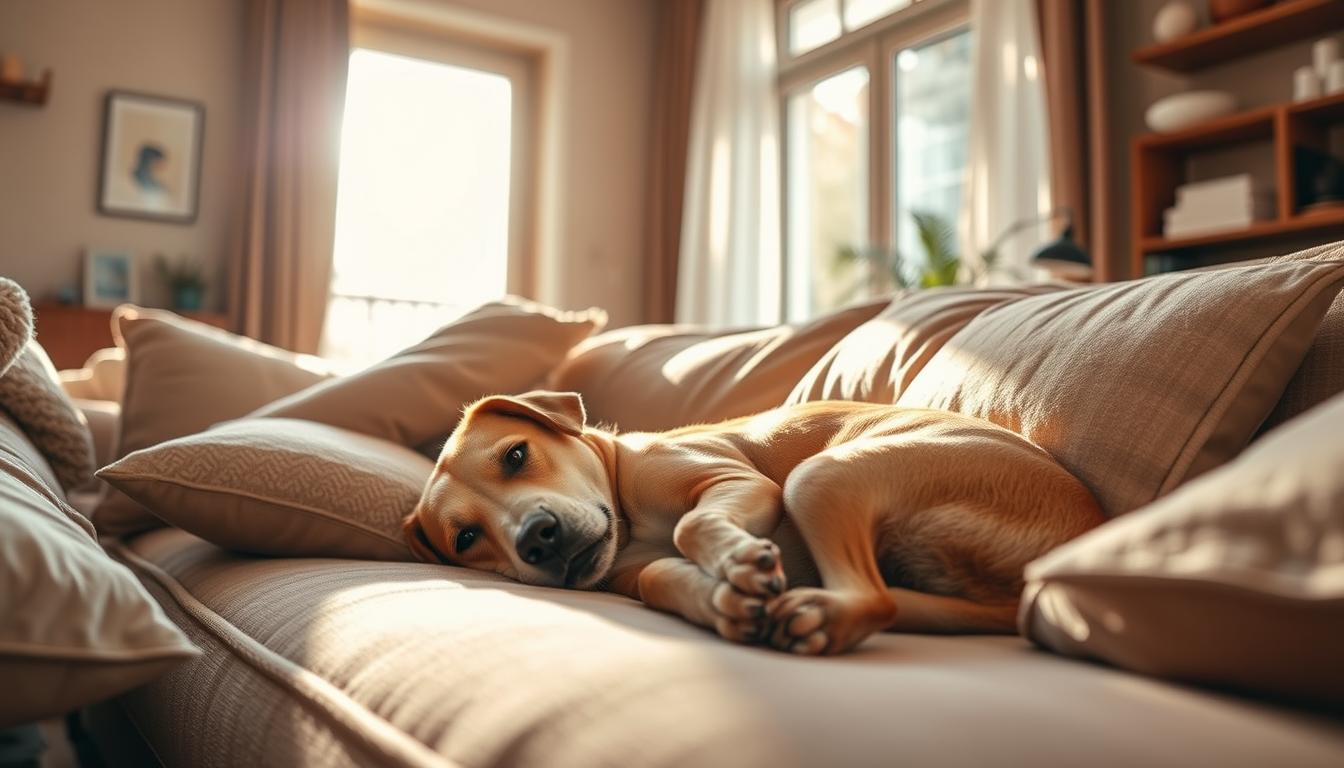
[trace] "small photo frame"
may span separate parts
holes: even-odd
[[[112,91],[107,94],[104,120],[102,157],[97,204],[100,214],[130,217],[186,224],[194,222],[198,212],[204,107],[197,102],[122,91]]]
[[[136,273],[136,263],[132,253],[125,250],[103,249],[89,249],[85,256],[83,283],[84,306],[95,308],[113,308],[122,304],[138,302],[138,277]]]

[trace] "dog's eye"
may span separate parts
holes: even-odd
[[[475,528],[464,528],[458,534],[455,541],[455,550],[457,554],[462,554],[472,546],[478,537],[478,530]]]
[[[513,446],[507,450],[502,458],[502,462],[505,469],[509,474],[513,474],[519,471],[525,464],[527,457],[527,444],[524,442]]]

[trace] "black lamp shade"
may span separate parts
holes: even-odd
[[[1032,259],[1033,264],[1067,279],[1090,279],[1092,272],[1091,256],[1073,239],[1073,229],[1071,224],[1064,229],[1059,238],[1045,245],[1033,254]]]

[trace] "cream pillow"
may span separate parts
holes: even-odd
[[[1038,643],[1064,654],[1099,659],[1144,673],[1255,692],[1344,703],[1344,665],[1339,662],[1344,639],[1344,409],[1344,396],[1339,396],[1264,437],[1233,462],[1194,481],[1148,507],[1106,525],[1031,563],[1026,570],[1028,584],[1018,623],[1023,633]]]
[[[332,373],[320,358],[296,354],[163,311],[124,305],[113,313],[113,335],[118,347],[125,350],[125,381],[116,457],[124,456],[160,442],[199,431],[221,421],[237,418],[264,404],[328,378]],[[120,534],[158,525],[156,519],[118,492],[109,492],[93,513],[93,520],[102,534]]]
[[[259,408],[252,416],[307,419],[414,447],[449,435],[467,404],[486,395],[523,392],[545,378],[575,345],[606,324],[606,312],[595,308],[580,312],[565,312],[511,297],[504,301],[490,303],[443,327],[422,342],[360,372],[325,383]]]
[[[0,675],[5,691],[0,697],[0,729],[58,715],[132,689],[200,652],[169,620],[131,572],[105,555],[95,540],[93,526],[64,502],[37,452],[8,420],[0,420],[0,635]]]
[[[1238,454],[1268,414],[1301,361],[1322,316],[1344,283],[1344,260],[1259,265],[1194,274],[1177,274],[1024,298],[991,308],[965,326],[935,355],[898,400],[898,405],[949,410],[989,420],[1018,433],[1045,449],[1092,490],[1103,510],[1113,516],[1134,510]]]
[[[946,341],[984,310],[1006,301],[1060,290],[1061,286],[1042,285],[1019,288],[935,288],[896,298],[878,314],[852,331],[826,352],[795,386],[785,402],[789,405],[820,400],[843,400],[889,404],[894,402]]]
[[[888,298],[846,308],[805,323],[761,329],[713,332],[666,325],[642,326],[620,329],[597,336],[578,346],[553,375],[548,388],[581,393],[591,421],[613,425],[627,431],[646,430],[660,431],[697,423],[712,423],[781,406],[801,376],[842,337],[887,306]]]
[[[238,420],[138,451],[99,471],[100,477],[150,510],[165,522],[227,548],[257,554],[285,556],[319,556],[390,560],[413,560],[401,534],[401,520],[412,512],[435,464],[412,450],[377,438],[303,420],[270,418]]]

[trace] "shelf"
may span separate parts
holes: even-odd
[[[1215,118],[1179,131],[1145,134],[1137,139],[1137,145],[1144,150],[1172,151],[1196,149],[1209,149],[1225,145],[1258,140],[1268,140],[1273,137],[1275,116],[1280,107],[1266,107]]]
[[[1247,243],[1289,235],[1309,233],[1320,230],[1344,228],[1344,211],[1333,211],[1314,214],[1302,214],[1293,216],[1286,220],[1275,220],[1258,222],[1247,228],[1182,238],[1148,237],[1141,239],[1140,248],[1143,254],[1178,252],[1212,246]]]
[[[1344,3],[1339,0],[1281,0],[1273,5],[1223,22],[1205,27],[1172,41],[1152,45],[1135,51],[1132,58],[1136,63],[1177,72],[1188,73],[1292,42],[1329,34],[1344,27]]]
[[[0,101],[11,101],[39,106],[44,105],[48,98],[52,79],[51,70],[45,70],[41,80],[32,81],[22,81],[0,80]]]

